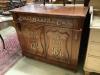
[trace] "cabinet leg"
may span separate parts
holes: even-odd
[[[85,75],[90,75],[90,72],[86,71],[85,70]]]

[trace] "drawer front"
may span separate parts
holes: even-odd
[[[88,53],[89,55],[100,56],[100,43],[90,42],[88,48]]]
[[[90,32],[90,41],[99,42],[100,42],[100,29],[91,29]]]
[[[91,57],[87,57],[86,60],[85,64],[85,68],[95,71],[100,72],[100,58]]]
[[[55,16],[48,16],[36,15],[32,15],[30,14],[25,16],[25,14],[23,15],[24,14],[20,15],[17,15],[18,18],[14,21],[17,21],[19,23],[24,23],[29,25],[30,24],[36,25],[49,26],[56,26],[69,28],[73,28],[78,29],[80,27],[82,26],[79,26],[79,22],[80,22],[79,19],[70,18],[66,17],[68,18],[60,16],[57,17]],[[82,24],[80,24],[80,25],[81,25]]]

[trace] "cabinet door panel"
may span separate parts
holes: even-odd
[[[49,59],[62,62],[67,63],[71,62],[70,61],[71,49],[71,44],[72,34],[72,30],[70,30],[66,28],[52,27],[49,26],[45,27],[45,33],[46,31],[45,35],[46,39],[46,43],[47,57]]]
[[[41,56],[45,55],[43,54],[44,52],[44,40],[43,27],[30,25],[31,26],[24,26],[24,24],[21,30],[22,30],[23,43],[24,41],[23,46],[24,44],[24,50],[25,50],[30,53],[33,54]]]

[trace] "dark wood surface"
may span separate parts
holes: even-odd
[[[90,0],[57,0],[53,2],[52,0],[51,1],[50,3],[63,4],[65,7],[65,4],[81,4],[79,3],[84,4],[84,6],[89,6]],[[40,0],[35,0],[36,2],[40,2],[39,1],[45,5],[48,1],[49,4],[49,0],[42,0],[44,1]]]
[[[84,23],[84,21],[86,17],[87,11],[88,13],[88,8],[83,6],[70,6],[66,7],[58,6],[51,7],[41,6],[34,7],[34,5],[30,5],[26,6],[12,10],[13,17],[15,22],[15,27],[17,31],[20,43],[21,46],[23,51],[23,55],[34,58],[35,59],[45,61],[45,62],[54,64],[68,68],[73,69],[77,68],[79,51],[80,45],[81,35]]]

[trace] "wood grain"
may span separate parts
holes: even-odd
[[[77,67],[79,51],[81,38],[82,31],[84,23],[84,19],[85,20],[88,8],[86,7],[81,6],[75,7],[71,6],[67,7],[55,7],[49,8],[44,6],[34,7],[34,5],[29,5],[31,6],[27,6],[20,8],[12,10],[13,18],[14,16],[15,26],[16,30],[17,30],[20,42],[23,51],[23,55],[39,60],[43,61],[47,63],[50,63],[75,70]]]

